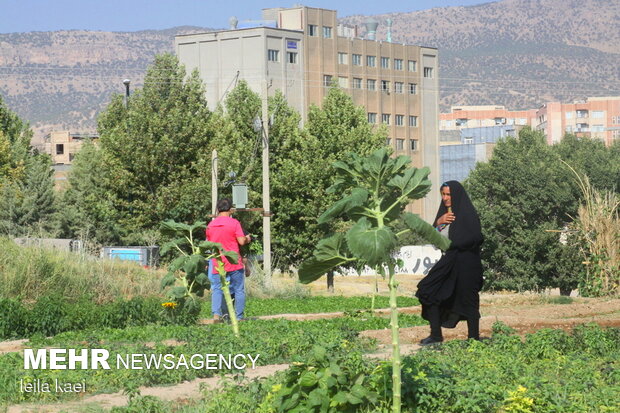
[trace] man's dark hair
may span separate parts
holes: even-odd
[[[226,212],[230,210],[232,206],[232,201],[228,198],[223,198],[225,199],[220,199],[217,203],[217,211],[220,212]]]

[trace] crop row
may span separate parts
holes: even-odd
[[[230,326],[222,324],[203,326],[161,326],[129,327],[125,329],[105,329],[63,333],[48,339],[38,336],[33,337],[27,347],[35,349],[45,347],[72,349],[80,350],[86,348],[105,349],[109,351],[109,360],[114,361],[132,354],[171,354],[174,360],[179,360],[182,354],[187,359],[196,354],[211,354],[234,355],[241,354],[258,355],[256,365],[304,361],[314,345],[325,346],[333,355],[342,352],[368,350],[375,346],[371,341],[358,338],[358,333],[363,330],[387,328],[390,319],[373,316],[347,316],[335,319],[308,321],[291,321],[282,319],[245,321],[241,326],[241,337],[235,338],[231,333]],[[178,368],[156,368],[133,370],[110,363],[111,370],[79,370],[24,369],[24,357],[17,352],[0,356],[0,401],[16,403],[26,400],[50,400],[74,396],[55,392],[41,393],[20,391],[21,383],[85,382],[87,393],[102,392],[111,392],[142,385],[171,384],[200,377],[208,377],[228,369]],[[400,317],[400,324],[405,327],[424,323],[418,316],[404,315]],[[162,340],[177,339],[177,345],[163,344]]]

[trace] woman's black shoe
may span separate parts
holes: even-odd
[[[443,338],[441,337],[438,338],[438,337],[429,336],[429,337],[423,339],[418,343],[423,346],[440,343],[443,342]]]

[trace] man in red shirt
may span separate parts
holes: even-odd
[[[237,252],[239,258],[237,262],[229,262],[227,258],[223,257],[225,271],[227,280],[230,284],[230,292],[235,298],[235,310],[237,319],[244,319],[245,298],[244,279],[244,267],[242,263],[239,246],[249,243],[251,239],[249,235],[244,235],[244,232],[239,221],[231,217],[232,213],[232,201],[227,198],[218,200],[217,207],[218,216],[208,224],[206,231],[206,237],[208,241],[221,243],[225,250]],[[215,320],[219,320],[222,316],[221,309],[223,298],[220,275],[216,271],[217,266],[215,260],[211,261],[214,269],[209,275],[212,288],[212,312]]]

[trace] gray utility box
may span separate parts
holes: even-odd
[[[113,258],[135,262],[142,266],[154,267],[157,266],[159,257],[159,247],[157,246],[112,246],[110,247],[103,247],[102,252],[102,257],[107,258]]]

